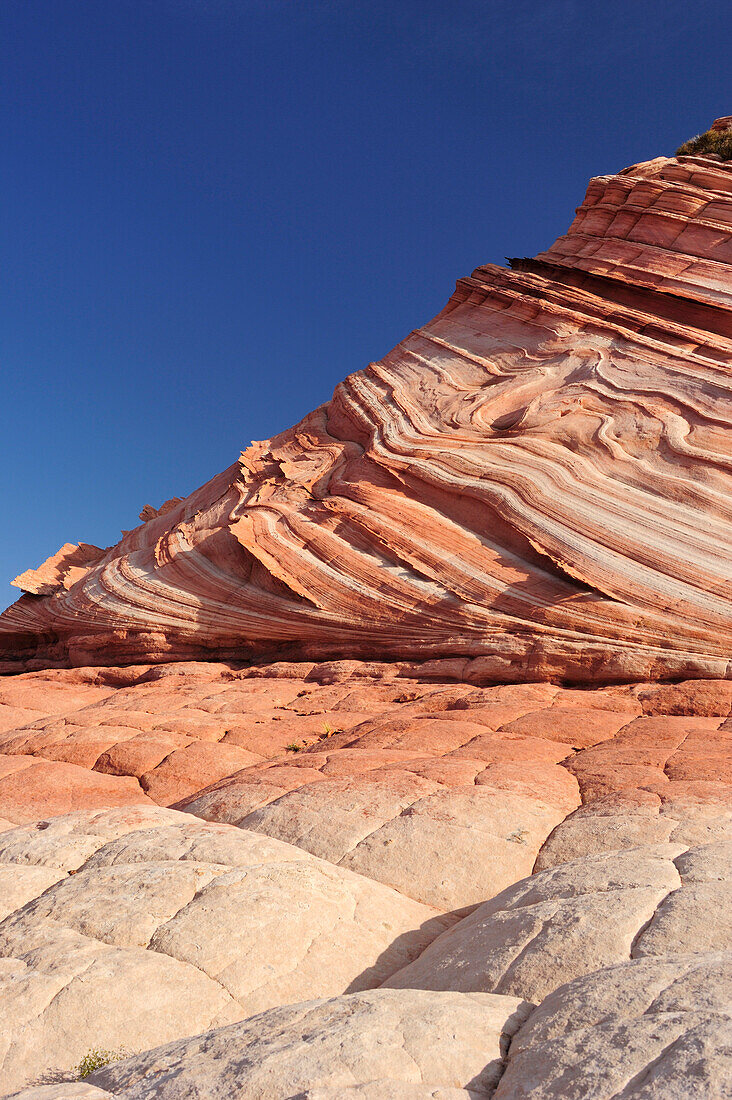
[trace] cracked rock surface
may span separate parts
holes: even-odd
[[[508,1064],[495,1095],[497,1100],[573,1100],[585,1097],[600,1100],[698,1097],[723,1099],[730,1095],[730,1039],[732,1031],[729,990],[732,973],[732,951],[640,959],[601,970],[563,985],[542,1002],[511,1044]]]
[[[177,1097],[192,1098],[205,1094],[221,1098],[238,1094],[269,1100],[310,1093],[337,1096],[340,1089],[373,1087],[388,1083],[396,1095],[430,1096],[435,1088],[459,1088],[459,1083],[469,1082],[470,1096],[491,1096],[500,1077],[507,1044],[531,1010],[519,999],[491,995],[379,990],[273,1010],[245,1022],[151,1052],[151,1062],[139,1057],[97,1073],[95,1080],[116,1096],[142,1099],[155,1096],[156,1078],[164,1077]]]
[[[139,786],[136,798],[53,816],[68,789],[74,809],[87,788],[60,785],[47,801],[40,779],[25,808],[14,787],[5,812],[14,815],[0,834],[0,1089],[41,1089],[39,1100],[87,1095],[184,1097],[218,1079],[216,1095],[260,1098],[264,1084],[236,1049],[255,1013],[257,1042],[267,1043],[267,1020],[289,1052],[277,1065],[310,1067],[292,1097],[489,1097],[506,1070],[502,1096],[563,1096],[571,1061],[577,1099],[656,1096],[684,1100],[684,1073],[698,1074],[698,1096],[718,1100],[724,1056],[722,1002],[701,1020],[692,1001],[670,1019],[640,1009],[638,1026],[621,1013],[638,975],[670,973],[651,967],[705,958],[713,976],[731,945],[732,788],[726,769],[730,698],[726,680],[579,690],[547,684],[485,686],[424,676],[425,670],[349,662],[337,665],[283,665],[255,670],[177,665],[163,671],[78,669],[70,673],[25,675],[0,684],[7,720],[5,777],[56,766]],[[435,1049],[453,1076],[384,1068],[350,1051],[355,1030],[342,1039],[348,1073],[335,1085],[322,1067],[337,1062],[300,1028],[282,1038],[298,1015],[269,1015],[314,998],[326,998],[328,1020],[355,1013],[381,1043],[396,1027],[395,1006],[410,1004],[425,1048]],[[569,1046],[526,1029],[544,1013],[579,1003],[600,975],[613,975],[618,1020],[580,1025]],[[468,1073],[445,1051],[475,1040],[474,1014],[507,1010]],[[85,1054],[96,1048],[135,1053],[123,1064],[98,1072],[91,1084],[66,1081]],[[618,1061],[629,1031],[637,1041],[627,1077],[607,1089],[602,1059]],[[179,739],[222,758],[215,782]],[[241,767],[224,752],[231,736],[248,756]],[[502,1029],[519,1001],[523,1015],[515,1033]],[[231,1057],[216,1053],[222,1026],[234,1047]],[[296,752],[281,743],[299,732]],[[594,1070],[579,1057],[586,1044]]]
[[[393,890],[271,838],[225,826],[210,825],[174,811],[114,811],[51,819],[46,828],[23,827],[0,835],[0,865],[25,872],[52,871],[57,881],[46,889],[42,879],[35,882],[38,895],[0,922],[0,996],[4,1009],[0,1032],[0,1089],[51,1070],[71,1069],[91,1047],[135,1050],[245,1017],[274,1005],[374,987],[412,960],[450,920]]]
[[[514,995],[539,1003],[562,983],[631,958],[732,948],[730,893],[732,870],[730,841],[685,850],[676,845],[656,845],[585,857],[535,874],[491,899],[432,943],[417,960],[385,983],[391,986],[433,989],[483,990]]]

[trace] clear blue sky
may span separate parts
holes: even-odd
[[[457,278],[481,263],[537,252],[567,227],[589,177],[667,152],[732,108],[728,46],[732,17],[728,0],[307,0],[1,0],[2,53],[0,374],[1,460],[0,607],[16,597],[8,581],[70,540],[111,545],[145,505],[188,492],[234,460],[242,447],[288,426],[329,396],[340,378],[378,357],[443,306]]]

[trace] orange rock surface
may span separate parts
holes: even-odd
[[[446,910],[463,910],[529,873],[550,835],[578,828],[593,805],[607,806],[609,798],[640,799],[643,805],[692,801],[715,812],[731,803],[730,681],[690,681],[666,685],[646,683],[580,690],[542,683],[481,687],[451,679],[433,679],[435,666],[346,661],[318,664],[299,662],[250,667],[223,663],[52,670],[5,678],[0,692],[0,819],[20,823],[81,808],[151,803],[183,809],[202,818],[262,832],[393,887],[416,900]]]

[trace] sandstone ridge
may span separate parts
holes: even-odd
[[[515,261],[511,270],[488,264],[461,281],[443,311],[382,359],[338,385],[331,400],[289,431],[245,449],[239,461],[184,500],[142,510],[143,523],[110,549],[67,545],[41,567],[17,579],[26,594],[0,617],[0,653],[7,671],[59,666],[203,659],[333,658],[424,659],[461,656],[479,661],[484,682],[555,680],[591,683],[730,675],[731,597],[730,365],[732,353],[732,165],[702,157],[659,158],[592,181],[569,232],[534,260]]]

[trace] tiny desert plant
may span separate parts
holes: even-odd
[[[74,1070],[77,1080],[83,1080],[102,1067],[121,1060],[129,1056],[130,1052],[123,1049],[113,1050],[93,1048],[85,1054]]]
[[[285,746],[285,750],[288,752],[296,753],[301,751],[304,746],[297,742],[291,742]]]
[[[328,722],[323,724],[322,732],[318,736],[318,740],[322,740],[327,739],[335,734],[343,732],[342,730],[334,728]]]
[[[732,129],[726,130],[710,130],[694,137],[680,146],[676,151],[676,156],[691,155],[716,155],[723,161],[732,160]]]

